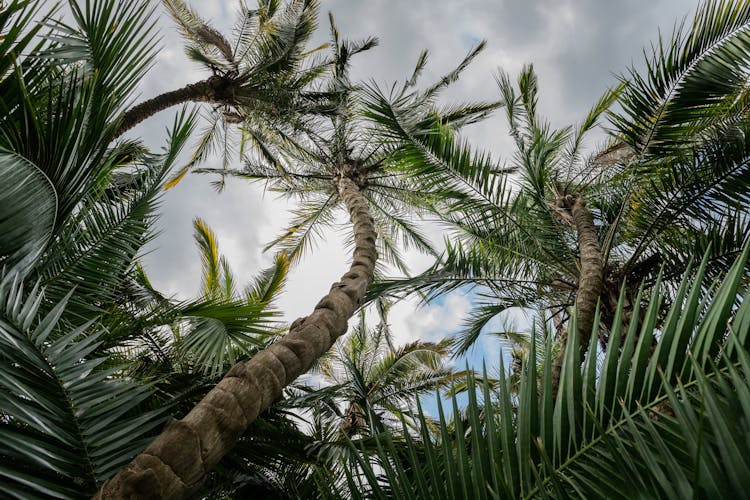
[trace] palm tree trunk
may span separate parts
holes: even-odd
[[[115,138],[119,137],[132,128],[154,115],[173,106],[190,102],[212,102],[214,98],[215,86],[214,77],[193,84],[189,84],[182,88],[173,91],[167,92],[141,103],[133,107],[124,114],[120,125],[116,133]]]
[[[577,328],[581,357],[587,351],[594,326],[597,304],[602,291],[603,283],[603,259],[598,239],[598,235],[591,211],[586,208],[584,199],[580,196],[573,198],[570,208],[573,221],[576,228],[580,258],[580,272],[575,303]],[[556,395],[559,386],[562,367],[568,335],[567,329],[561,336],[561,348],[553,363],[553,390]]]
[[[171,422],[149,446],[129,464],[103,485],[95,499],[128,499],[145,498],[178,499],[187,498],[199,488],[207,474],[234,445],[249,425],[281,395],[283,388],[309,369],[315,361],[331,347],[337,338],[346,332],[348,320],[360,305],[372,280],[377,256],[375,244],[376,234],[369,208],[357,184],[348,178],[341,178],[337,184],[339,195],[349,211],[355,236],[355,248],[350,269],[316,306],[312,314],[294,322],[287,335],[246,362],[235,365],[213,389],[181,420]]]

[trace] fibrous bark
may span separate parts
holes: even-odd
[[[338,191],[350,214],[355,238],[355,248],[350,269],[316,306],[312,314],[294,322],[287,335],[246,362],[235,365],[224,377],[182,420],[174,421],[140,454],[103,485],[95,499],[183,499],[196,492],[207,474],[234,445],[248,426],[281,395],[283,388],[309,369],[315,361],[329,349],[337,338],[346,332],[348,320],[360,305],[371,282],[377,257],[375,244],[376,234],[368,206],[357,185],[346,176],[337,181]]]
[[[596,228],[591,211],[585,206],[585,201],[581,196],[568,197],[563,201],[565,208],[570,210],[573,223],[576,228],[580,259],[580,271],[575,301],[577,330],[581,356],[587,351],[594,326],[597,303],[602,292],[603,280],[603,261]],[[566,329],[561,336],[561,348],[553,363],[553,387],[555,394],[559,385],[568,334]]]
[[[218,76],[212,77],[186,86],[180,89],[167,92],[139,104],[127,111],[123,116],[120,126],[117,131],[115,137],[119,137],[132,128],[159,112],[180,104],[191,102],[196,103],[205,102],[210,103],[225,104],[227,99],[231,97],[229,89],[232,82]]]

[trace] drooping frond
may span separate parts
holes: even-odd
[[[232,68],[236,70],[237,64],[231,44],[223,35],[204,20],[182,0],[161,0],[163,4],[178,25],[185,40],[188,44],[188,54],[195,59],[203,57],[203,61],[218,68]],[[222,60],[215,59],[216,55],[222,58]]]
[[[267,245],[264,249],[277,248],[287,254],[292,263],[298,262],[308,249],[314,242],[316,237],[320,237],[322,228],[336,221],[337,199],[333,194],[326,197],[321,196],[293,211],[294,216],[287,228],[283,230],[283,234]]]

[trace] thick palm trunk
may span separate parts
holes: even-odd
[[[603,261],[596,228],[591,211],[586,208],[583,197],[574,197],[569,207],[573,222],[576,228],[580,258],[580,272],[575,301],[578,337],[581,355],[587,351],[594,326],[597,304],[602,291],[603,281]],[[555,394],[559,386],[562,367],[569,332],[565,330],[561,336],[561,348],[553,363],[553,388]]]
[[[140,455],[103,485],[96,498],[105,499],[140,499],[145,498],[174,499],[187,498],[199,488],[208,472],[234,445],[248,426],[281,395],[283,388],[309,369],[315,361],[329,349],[337,338],[346,332],[348,320],[359,306],[372,279],[377,256],[375,244],[376,234],[368,206],[357,185],[347,177],[338,181],[339,194],[349,211],[354,228],[355,248],[350,269],[316,306],[312,314],[293,324],[288,335],[256,355],[249,361],[235,365],[216,386],[181,420],[172,422]]]
[[[129,130],[157,113],[177,105],[192,102],[214,102],[217,98],[217,86],[222,79],[219,77],[212,77],[193,84],[189,84],[182,88],[173,91],[167,92],[141,103],[133,107],[124,114],[119,128],[116,133],[116,137],[119,137]]]

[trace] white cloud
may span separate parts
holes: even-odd
[[[470,310],[471,302],[467,295],[455,293],[448,296],[439,303],[425,305],[421,305],[414,299],[397,303],[393,308],[390,314],[390,322],[394,335],[394,341],[399,344],[418,340],[434,342],[453,335],[459,330],[462,320]]]

